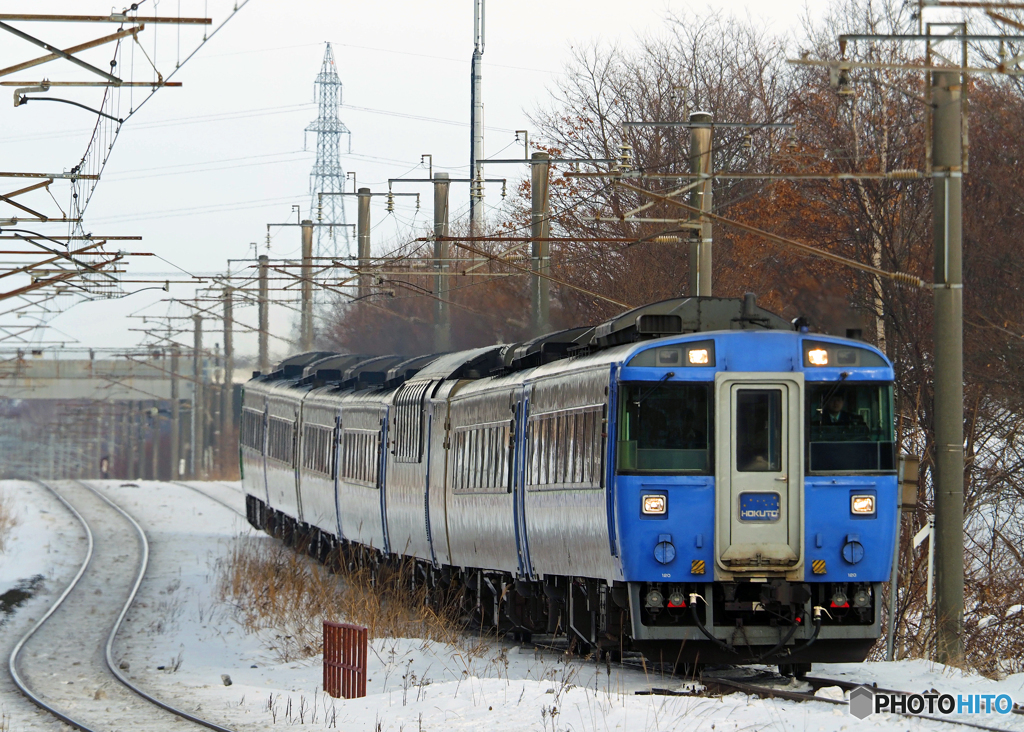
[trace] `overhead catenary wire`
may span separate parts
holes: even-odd
[[[757,228],[710,212],[704,212],[681,202],[627,183],[618,179],[614,184],[635,192],[681,208],[696,216],[704,216],[716,222],[797,250],[809,255],[818,257],[904,284],[922,288],[926,286],[925,281],[917,276],[902,272],[890,272],[787,238]]]

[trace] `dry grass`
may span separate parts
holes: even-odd
[[[373,572],[365,567],[339,569],[336,573],[276,541],[265,537],[241,537],[235,540],[227,556],[217,563],[218,591],[221,600],[232,605],[246,630],[266,637],[270,648],[283,661],[313,656],[322,652],[322,621],[327,620],[351,623],[367,627],[370,638],[413,637],[452,643],[459,643],[464,627],[459,621],[458,602],[430,595],[424,587],[410,591],[411,565],[377,566]]]
[[[5,492],[0,492],[0,553],[6,551],[7,542],[13,529],[18,523],[18,519],[14,509],[13,502],[9,496]]]

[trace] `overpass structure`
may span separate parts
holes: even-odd
[[[223,464],[234,465],[236,409],[235,388],[219,354],[166,349],[111,351],[67,349],[40,350],[20,349],[0,353],[0,477],[162,479],[210,476]]]

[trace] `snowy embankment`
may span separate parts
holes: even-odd
[[[487,729],[500,730],[744,730],[748,729],[837,730],[898,724],[902,729],[949,729],[948,725],[877,714],[862,722],[848,715],[845,707],[751,699],[740,693],[718,698],[636,695],[638,690],[683,688],[681,681],[631,668],[608,667],[508,644],[466,641],[455,646],[418,639],[379,638],[372,643],[367,698],[335,701],[322,694],[320,657],[285,662],[272,634],[248,635],[217,594],[217,565],[239,535],[257,536],[239,515],[182,486],[143,482],[132,488],[111,481],[97,485],[139,520],[150,538],[152,555],[149,572],[118,643],[118,656],[128,663],[130,676],[158,696],[185,709],[233,720],[237,730],[273,729],[277,726],[353,730]],[[813,673],[912,691],[934,689],[953,694],[1006,694],[1024,703],[1024,674],[997,681],[918,661],[887,664],[816,666]],[[28,574],[9,558],[31,555],[40,562],[31,572],[56,572],[63,554],[45,554],[44,546],[59,547],[67,525],[25,520],[19,527],[17,547],[0,559],[0,577]],[[242,509],[242,498],[235,484],[204,484],[202,489]],[[991,726],[1024,730],[1024,716],[973,718]],[[37,500],[35,491],[24,497]]]

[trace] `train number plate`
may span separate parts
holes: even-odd
[[[750,522],[772,522],[778,520],[780,516],[780,493],[768,492],[770,493],[744,493],[740,495],[740,520]]]

